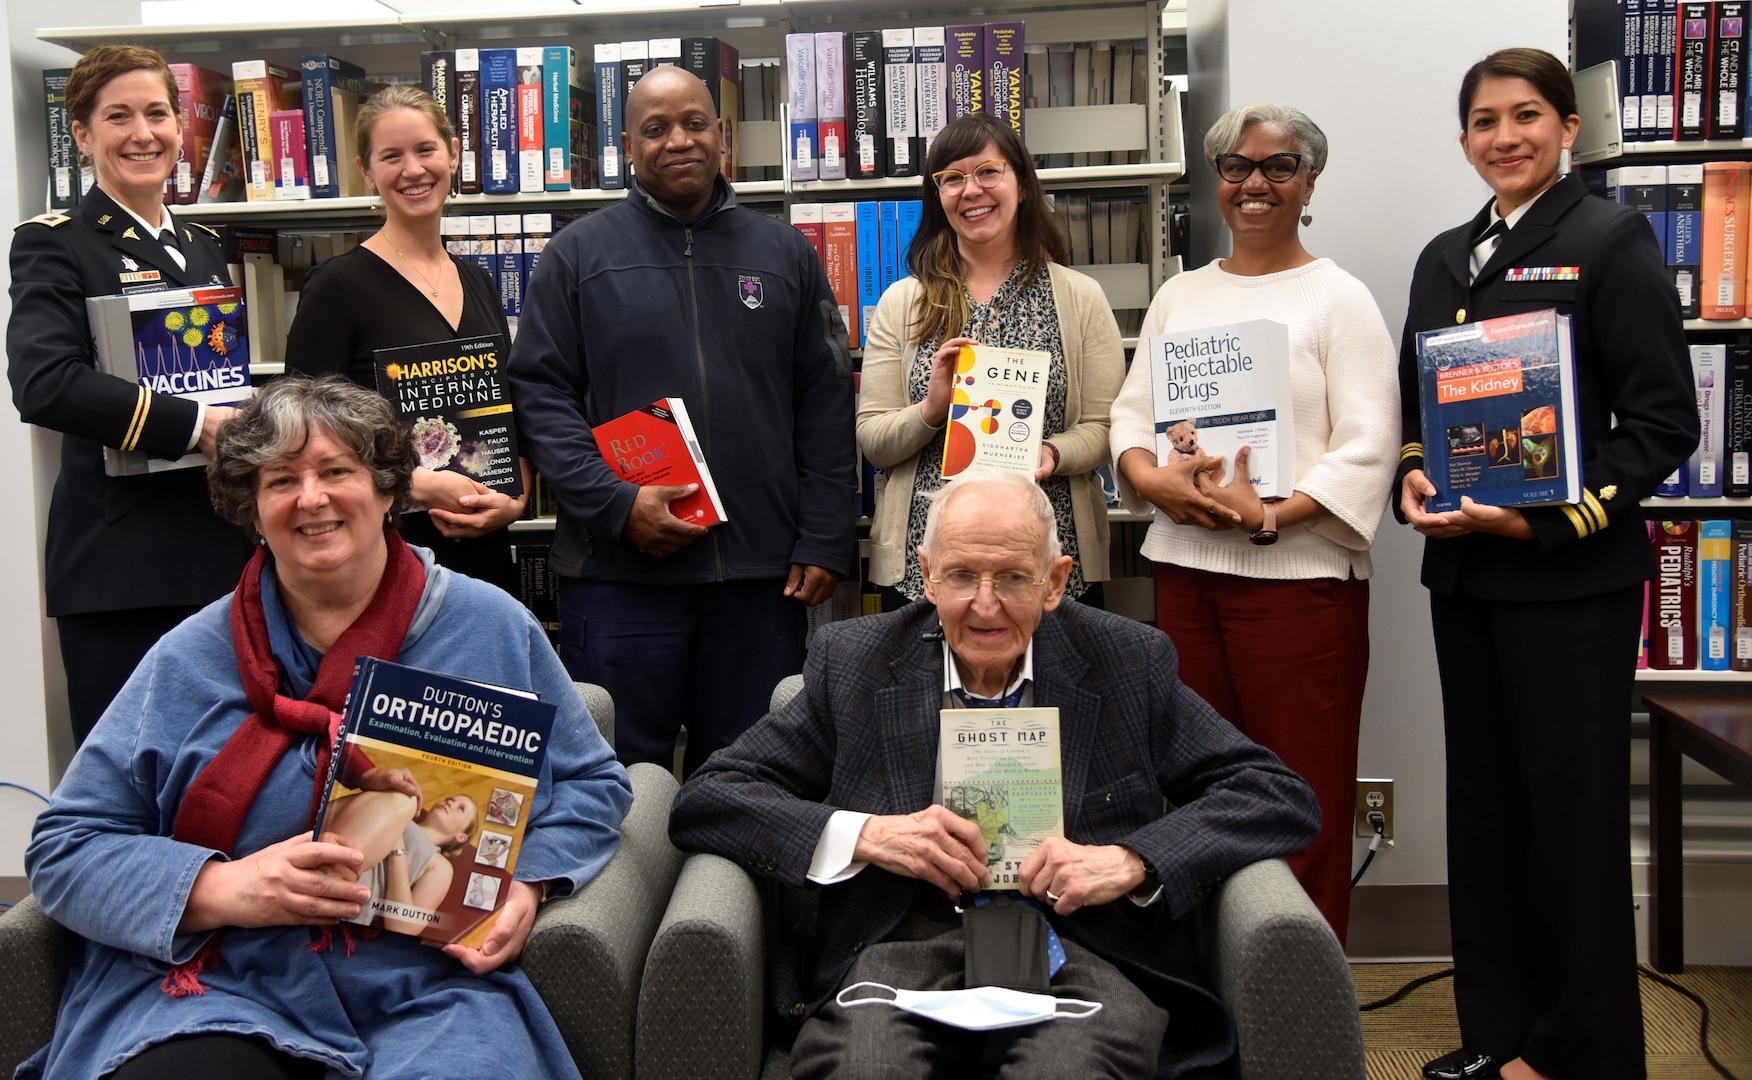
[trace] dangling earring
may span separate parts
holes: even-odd
[[[1300,218],[1300,222],[1303,227],[1310,226],[1313,219],[1311,213],[1307,212],[1307,208],[1305,203],[1304,211]]]
[[[1560,176],[1569,174],[1572,170],[1572,156],[1570,147],[1564,147],[1560,149],[1557,172]]]

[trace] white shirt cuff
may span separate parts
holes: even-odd
[[[185,453],[192,453],[196,451],[204,428],[205,413],[207,406],[201,402],[196,402],[197,408],[197,413],[192,434],[186,448]]]
[[[872,814],[842,810],[837,810],[832,815],[819,840],[806,876],[811,881],[819,885],[831,885],[850,879],[863,869],[868,863],[852,861],[858,837],[865,823]]]

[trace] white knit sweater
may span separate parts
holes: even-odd
[[[1318,259],[1300,268],[1252,278],[1226,273],[1217,262],[1171,277],[1157,293],[1142,324],[1141,337],[1265,318],[1287,325],[1296,434],[1296,486],[1329,512],[1282,531],[1275,546],[1253,546],[1246,531],[1175,525],[1158,509],[1141,551],[1155,562],[1252,578],[1291,579],[1369,577],[1373,570],[1368,548],[1385,509],[1395,469],[1399,432],[1397,351],[1368,288],[1327,259]],[[1110,437],[1113,460],[1135,447],[1156,451],[1148,365],[1134,364],[1113,407]],[[1119,475],[1120,493],[1127,507],[1142,514],[1153,508]]]

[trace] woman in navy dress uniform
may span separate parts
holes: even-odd
[[[145,652],[164,632],[234,585],[251,550],[239,531],[216,517],[208,500],[204,470],[192,468],[139,476],[105,477],[104,446],[174,459],[194,449],[210,455],[217,426],[233,411],[224,406],[200,407],[97,371],[85,301],[86,297],[229,282],[218,236],[204,226],[178,220],[161,204],[164,185],[181,154],[182,126],[174,78],[159,53],[139,48],[105,44],[84,55],[66,82],[66,103],[79,151],[95,168],[96,183],[70,214],[46,214],[23,223],[16,229],[11,250],[11,315],[6,336],[13,398],[23,420],[63,433],[62,460],[50,508],[45,562],[48,615],[56,618],[75,734],[82,741]]]
[[[1690,455],[1700,434],[1678,304],[1654,235],[1642,214],[1588,194],[1580,179],[1559,172],[1580,125],[1570,76],[1562,63],[1540,50],[1507,48],[1469,69],[1460,92],[1461,150],[1495,195],[1469,222],[1432,240],[1416,262],[1401,353],[1402,445],[1397,513],[1427,538],[1421,579],[1429,591],[1445,721],[1450,915],[1462,1048],[1425,1066],[1429,1078],[1640,1080],[1646,1075],[1635,954],[1629,840],[1628,726],[1643,593],[1653,565],[1639,502]],[[1583,486],[1581,503],[1515,509],[1464,503],[1459,511],[1426,513],[1433,487],[1423,472],[1415,335],[1419,331],[1551,307],[1572,317]]]

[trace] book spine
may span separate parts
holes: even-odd
[[[468,258],[492,276],[495,293],[500,289],[494,216],[490,214],[469,216],[468,221],[470,240]]]
[[[573,132],[574,92],[578,85],[575,51],[568,46],[548,46],[543,51],[542,134],[545,162],[542,177],[545,191],[564,191],[573,188]]]
[[[814,33],[814,66],[816,93],[816,109],[819,137],[819,179],[845,179],[847,175],[846,148],[845,33],[838,31]]]
[[[649,70],[661,65],[682,66],[682,38],[674,38],[655,38],[647,40],[648,52]]]
[[[848,177],[865,180],[881,178],[886,175],[886,128],[884,106],[882,49],[880,31],[854,31],[848,37],[848,85],[852,100],[849,119],[849,156]]]
[[[735,156],[736,147],[741,145],[739,132],[741,120],[743,87],[740,53],[734,46],[714,39],[718,61],[717,76],[715,82],[718,89],[717,97],[722,103],[720,118],[725,134],[723,142],[723,175],[728,179],[735,180],[737,166]]]
[[[988,77],[987,86],[988,112],[1009,125],[1019,138],[1025,138],[1025,120],[1023,104],[1025,69],[1025,41],[1024,24],[1018,21],[987,23],[985,40]]]
[[[1752,163],[1734,162],[1707,162],[1703,167],[1703,219],[1700,278],[1701,285],[1700,318],[1707,320],[1734,320],[1746,317],[1747,262],[1744,248],[1747,241],[1747,204],[1752,192]]]
[[[1653,36],[1645,35],[1645,44],[1651,55],[1648,71],[1649,90],[1644,99],[1643,128],[1645,138],[1659,139],[1668,137],[1674,126],[1676,94],[1678,38],[1678,0],[1644,0],[1645,20],[1654,24]]]
[[[1643,26],[1642,7],[1644,0],[1621,0],[1620,14],[1621,24],[1621,36],[1619,50],[1621,58],[1620,91],[1622,102],[1621,125],[1623,137],[1627,140],[1638,140],[1644,137],[1641,125],[1641,82],[1648,60],[1643,54],[1642,41]]]
[[[650,70],[649,43],[646,39],[621,41],[621,77],[620,90],[623,107],[623,118],[625,107],[637,82]]]
[[[1642,589],[1642,607],[1639,631],[1638,652],[1636,667],[1639,671],[1649,668],[1650,586],[1646,582]],[[1652,551],[1655,522],[1644,520],[1643,525]]]
[[[708,499],[719,522],[729,520],[702,449],[700,441],[683,401],[677,397],[666,400],[698,475],[701,489]]]
[[[551,213],[527,213],[522,215],[522,254],[520,264],[521,294],[527,298],[529,282],[540,256],[551,238],[553,223]]]
[[[918,123],[921,164],[928,155],[932,144],[948,121],[948,102],[945,34],[943,26],[914,28],[914,54],[916,67]]]
[[[483,129],[482,88],[478,49],[456,49],[455,54],[457,117],[457,136],[459,143],[458,187],[461,194],[480,194],[483,190],[483,165],[481,156]]]
[[[496,263],[494,268],[499,286],[499,293],[508,323],[514,336],[522,311],[524,273],[523,258],[522,215],[514,213],[495,215],[495,233]]]
[[[899,279],[900,255],[897,242],[898,228],[897,209],[895,201],[883,200],[878,205],[880,288],[883,293]]]
[[[1730,670],[1730,638],[1732,634],[1732,578],[1733,556],[1732,522],[1727,520],[1701,521],[1699,530],[1700,666],[1702,670]]]
[[[791,161],[791,175],[793,180],[814,180],[819,174],[817,107],[814,66],[815,62],[814,38],[811,33],[786,34],[786,80],[789,120],[787,151]]]
[[[695,37],[683,39],[681,66],[699,78],[707,86],[714,108],[722,116],[723,109],[720,94],[720,86],[717,76],[716,38]]]
[[[241,165],[237,143],[237,97],[232,94],[227,94],[221,107],[212,144],[200,184],[198,202],[225,201],[233,184],[241,178]]]
[[[825,240],[825,224],[823,204],[817,203],[793,203],[789,209],[789,222],[807,238],[825,268],[826,263]]]
[[[1618,174],[1617,187],[1617,201],[1642,213],[1654,230],[1657,243],[1663,243],[1667,232],[1667,169],[1664,165],[1624,167],[1611,171]]]
[[[1652,539],[1657,570],[1650,587],[1650,667],[1659,670],[1684,670],[1697,668],[1697,625],[1699,609],[1697,591],[1698,523],[1691,521],[1663,521],[1656,524]]]
[[[316,198],[337,198],[340,194],[338,167],[341,162],[335,141],[338,124],[334,97],[335,89],[328,55],[304,55],[299,62],[303,75],[303,109],[309,155],[310,195]]]
[[[1700,140],[1709,138],[1710,92],[1713,79],[1711,68],[1714,53],[1713,26],[1709,4],[1685,3],[1679,9],[1680,37],[1676,71],[1676,87],[1677,115],[1672,137],[1678,140]]]
[[[1752,671],[1752,521],[1736,520],[1732,523],[1733,565],[1731,580],[1731,608],[1733,649],[1729,665],[1730,670],[1745,672]]]
[[[1714,4],[1716,44],[1714,59],[1714,77],[1711,107],[1711,137],[1718,139],[1742,139],[1746,134],[1744,103],[1746,92],[1745,66],[1748,28],[1746,22],[1747,4],[1742,0]]]
[[[1689,347],[1701,430],[1699,443],[1691,458],[1688,473],[1688,490],[1691,497],[1721,497],[1724,487],[1723,452],[1725,391],[1728,379],[1726,345],[1693,344]]]
[[[945,29],[946,61],[947,119],[952,120],[985,111],[986,67],[984,45],[985,27],[981,24],[950,25]]]
[[[516,49],[480,49],[480,64],[482,107],[482,189],[484,194],[515,194],[519,187],[518,156]]]
[[[421,53],[421,85],[443,110],[454,132],[460,130],[455,89],[455,50],[429,50]],[[454,195],[460,191],[460,174],[458,170],[451,178],[451,191]]]
[[[311,196],[308,168],[308,155],[302,110],[275,110],[270,115],[272,127],[273,153],[276,164],[277,181],[275,187],[275,197],[277,201],[308,200]]]
[[[65,105],[65,85],[72,69],[49,69],[42,72],[47,124],[49,182],[48,207],[52,210],[67,210],[76,207],[80,194],[78,153],[71,129],[71,120]]]
[[[873,200],[855,203],[858,284],[859,322],[859,348],[867,348],[868,329],[881,295],[879,249],[879,207]]]
[[[279,95],[270,82],[272,69],[263,61],[240,61],[233,64],[234,92],[238,100],[239,140],[245,171],[245,193],[248,201],[274,201],[276,176],[272,145],[271,113],[276,106]]]
[[[517,189],[521,194],[545,191],[545,147],[543,47],[535,46],[515,49],[517,110],[516,142],[517,152]]]
[[[909,247],[922,219],[922,202],[918,200],[899,200],[895,203],[896,211],[896,225],[895,248],[897,263],[896,273],[899,278],[907,275]]]
[[[857,298],[857,272],[856,212],[853,202],[836,202],[823,205],[824,234],[823,253],[827,277],[842,319],[847,327],[849,338],[855,340],[859,334]]]
[[[199,182],[211,153],[219,112],[228,89],[228,81],[224,76],[192,64],[169,64],[178,87],[179,107],[183,124],[183,136],[181,154],[166,188],[166,205],[187,205],[198,202]]]
[[[620,68],[621,53],[619,43],[599,43],[594,46],[595,85],[597,102],[597,147],[599,159],[600,187],[605,190],[625,189],[625,177],[619,140],[623,125]]]
[[[916,69],[911,28],[883,30],[885,107],[887,131],[886,153],[888,160],[888,175],[892,177],[918,176],[922,163],[918,160],[917,147]]]

